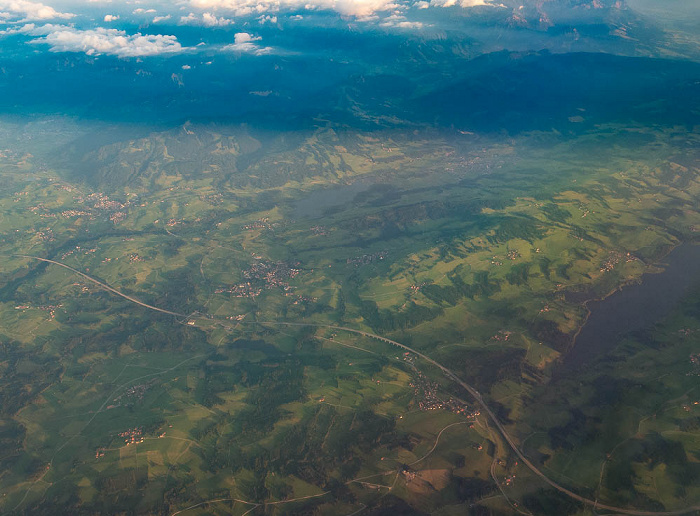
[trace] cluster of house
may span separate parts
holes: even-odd
[[[346,263],[354,265],[357,267],[364,265],[368,265],[377,261],[384,260],[389,253],[386,251],[381,251],[376,253],[370,254],[366,254],[352,258],[348,258]]]
[[[141,427],[137,427],[119,433],[118,436],[123,438],[127,446],[144,442],[144,438]]]
[[[125,405],[131,405],[136,402],[143,400],[145,394],[152,386],[155,382],[155,380],[148,381],[150,382],[129,387],[128,389],[113,400],[112,404],[106,408],[109,409]]]
[[[247,270],[243,271],[243,277],[247,280],[227,288],[223,287],[215,290],[215,293],[231,293],[234,297],[247,298],[253,298],[261,294],[263,290],[268,289],[280,288],[290,295],[289,291],[293,288],[289,285],[288,280],[295,278],[302,271],[284,262],[270,262],[261,260],[253,263]]]
[[[690,357],[690,363],[694,366],[692,371],[688,373],[689,376],[693,375],[698,376],[700,376],[700,354],[691,354]]]
[[[244,225],[242,227],[243,230],[268,229],[272,229],[275,227],[275,223],[270,223],[268,216],[260,219]]]
[[[310,228],[311,232],[316,236],[326,236],[330,233],[326,227],[318,225],[315,225]]]
[[[438,384],[429,380],[425,375],[418,371],[410,385],[414,390],[414,394],[418,400],[418,406],[421,411],[446,410],[453,413],[463,415],[469,418],[474,418],[481,413],[477,410],[473,410],[465,403],[453,397],[448,397],[444,400],[440,397]]]

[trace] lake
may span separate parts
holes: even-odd
[[[575,368],[587,363],[614,347],[624,335],[634,331],[649,328],[669,314],[692,288],[700,285],[700,245],[682,244],[673,250],[660,265],[665,268],[662,272],[644,274],[639,283],[624,286],[619,290],[602,300],[589,301],[587,305],[590,315],[577,337],[573,347],[564,360],[564,370]]]

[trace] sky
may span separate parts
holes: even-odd
[[[680,37],[672,37],[628,5],[628,1],[644,4],[644,0],[177,0],[167,1],[153,0],[0,0],[0,113],[55,113],[100,118],[175,120],[201,117],[229,117],[247,113],[285,113],[291,118],[323,106],[343,104],[361,118],[390,119],[394,97],[418,96],[462,80],[478,57],[499,52],[603,53],[628,56],[696,59]],[[369,116],[364,111],[371,100],[389,107],[386,114]],[[693,0],[673,0],[681,13]]]
[[[460,9],[507,10],[504,5],[485,0],[314,0],[308,2],[304,0],[181,0],[176,2],[99,0],[79,2],[54,2],[50,5],[30,0],[0,0],[0,22],[3,26],[2,35],[21,37],[28,43],[52,52],[81,52],[87,55],[108,55],[131,58],[200,53],[207,50],[258,55],[276,53],[293,53],[296,49],[269,45],[260,32],[270,32],[271,27],[281,31],[317,25],[326,26],[334,23],[352,28],[371,28],[401,31],[423,31],[435,25],[422,11],[450,8]],[[185,27],[197,28],[201,40],[194,45],[190,38],[178,37]],[[226,37],[217,37],[216,32],[223,30]]]
[[[153,0],[91,0],[77,1],[55,0],[49,4],[31,0],[0,0],[0,31],[5,40],[14,36],[37,49],[52,52],[77,52],[92,56],[109,55],[124,58],[132,58],[201,53],[207,51],[256,55],[271,54],[291,54],[301,51],[280,35],[286,31],[333,27],[356,31],[402,34],[407,37],[445,38],[448,31],[466,31],[479,23],[512,30],[528,28],[537,31],[545,30],[567,17],[585,25],[596,18],[605,19],[611,8],[620,10],[624,0],[558,0],[547,2],[531,0],[176,0],[172,2]]]

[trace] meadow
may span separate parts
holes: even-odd
[[[679,509],[696,504],[700,494],[692,482],[700,465],[696,399],[697,368],[691,360],[698,322],[692,299],[647,333],[630,336],[583,370],[561,378],[557,372],[587,314],[581,300],[605,295],[652,269],[671,248],[694,240],[700,227],[697,132],[683,127],[622,126],[610,123],[564,135],[557,131],[527,132],[506,140],[444,130],[367,132],[320,129],[283,140],[245,130],[195,124],[82,152],[81,168],[40,167],[47,156],[2,162],[3,194],[0,200],[0,342],[0,441],[3,445],[0,512],[85,514],[103,511],[173,514],[186,509],[188,514],[350,514],[366,506],[370,515],[402,510],[407,514],[510,514],[522,506],[536,514],[589,514],[588,509],[551,491],[516,459],[501,434],[466,391],[422,358],[388,343],[337,328],[344,327],[393,339],[443,364],[480,393],[524,453],[556,482],[609,504],[646,510]],[[64,268],[31,257],[46,258],[67,265],[151,307],[140,305]]]

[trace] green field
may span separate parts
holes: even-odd
[[[239,129],[234,135],[217,127],[190,125],[187,131],[160,132],[87,152],[77,170],[37,166],[31,160],[1,164],[3,194],[0,198],[0,443],[0,513],[48,514],[59,505],[68,513],[236,514],[351,514],[367,505],[377,514],[406,507],[417,514],[512,514],[521,506],[532,514],[591,514],[590,509],[553,491],[519,462],[494,424],[465,391],[425,360],[386,342],[336,328],[346,327],[393,339],[441,363],[479,391],[521,449],[549,478],[582,495],[611,505],[642,510],[677,510],[700,503],[699,369],[688,360],[696,351],[700,317],[695,298],[643,336],[631,336],[592,366],[566,379],[552,376],[587,314],[582,304],[566,300],[571,292],[602,296],[639,277],[677,244],[695,241],[700,222],[697,130],[608,125],[573,135],[528,132],[504,142],[434,131],[381,134],[327,129],[301,135],[291,149]],[[138,301],[179,315],[158,312],[108,291],[69,270],[17,254],[50,259],[72,267]],[[32,172],[31,181],[18,176],[17,170]]]

